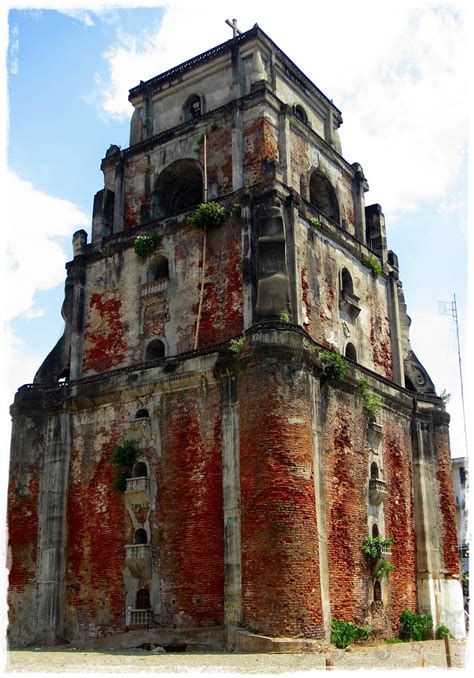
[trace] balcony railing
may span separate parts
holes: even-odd
[[[168,286],[168,278],[161,278],[154,281],[150,281],[142,284],[141,291],[141,296],[147,296],[157,294],[166,290]]]
[[[144,494],[149,492],[149,477],[132,477],[126,479],[126,490],[127,494],[130,493],[144,493]]]
[[[125,546],[125,565],[128,567],[133,577],[146,579],[151,577],[152,564],[151,563],[151,544],[133,544]]]
[[[350,315],[353,320],[355,320],[359,314],[361,310],[359,303],[360,302],[360,298],[342,289],[340,297],[340,307],[344,310]]]
[[[385,481],[378,479],[369,479],[369,499],[371,503],[377,505],[384,501],[388,495],[387,484]]]
[[[130,626],[137,626],[150,625],[153,619],[152,609],[128,609],[129,618],[128,622]]]

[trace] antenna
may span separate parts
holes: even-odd
[[[459,369],[463,417],[465,442],[466,456],[468,452],[467,433],[464,394],[463,386],[462,367],[461,354],[459,330],[458,316],[456,298],[455,294],[453,294],[453,302],[445,302],[439,301],[438,304],[440,314],[449,316],[455,320],[457,342],[458,356]]]

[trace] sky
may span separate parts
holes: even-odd
[[[293,0],[290,11],[275,11],[275,2],[208,0],[197,2],[141,0],[140,5],[120,0],[110,3],[13,0],[0,8],[0,37],[5,59],[7,104],[1,111],[4,133],[4,185],[7,189],[7,212],[3,211],[4,247],[2,254],[4,336],[3,341],[4,390],[0,416],[8,449],[8,407],[18,386],[32,381],[36,371],[63,331],[60,309],[64,294],[65,262],[72,258],[71,235],[82,227],[90,234],[93,195],[104,185],[99,163],[111,143],[127,148],[131,111],[127,93],[132,86],[232,37],[225,20],[236,17],[241,31],[258,24],[271,38],[342,111],[344,122],[340,130],[344,158],[362,165],[370,187],[365,204],[381,203],[386,219],[388,247],[397,253],[411,323],[412,346],[438,388],[452,394],[448,409],[452,417],[451,434],[453,457],[465,454],[455,327],[452,319],[439,313],[438,302],[457,298],[463,365],[468,370],[467,227],[468,114],[467,37],[471,24],[464,1],[436,5],[426,2],[309,2]]]

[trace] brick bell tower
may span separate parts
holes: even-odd
[[[145,642],[183,648],[272,649],[273,637],[300,637],[291,648],[309,647],[312,639],[329,638],[331,618],[370,624],[380,635],[397,635],[400,613],[405,609],[433,614],[434,625],[446,624],[456,638],[464,635],[448,433],[449,416],[430,379],[410,347],[409,327],[396,254],[387,250],[384,218],[380,205],[364,205],[368,185],[361,166],[343,159],[339,134],[341,112],[256,25],[252,29],[130,90],[133,112],[129,148],[110,147],[103,160],[104,188],[95,195],[90,242],[84,230],[73,234],[74,259],[66,265],[64,333],[30,383],[18,389],[12,409],[13,425],[9,493],[10,613],[9,638],[13,646],[67,642],[97,647],[132,647]],[[394,572],[377,579],[361,549],[365,536],[394,537],[389,555]],[[340,354],[346,359],[344,375],[331,370]],[[204,200],[211,210],[195,209]]]

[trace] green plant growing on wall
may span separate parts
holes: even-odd
[[[237,354],[241,352],[246,344],[247,339],[248,338],[244,335],[241,336],[230,340],[228,345],[229,351],[235,354]]]
[[[313,354],[316,354],[318,351],[317,347],[308,340],[309,339],[304,338],[303,341],[303,347],[308,351]]]
[[[112,484],[112,488],[117,491],[124,492],[126,488],[126,480],[132,473],[133,467],[136,462],[137,456],[136,446],[134,442],[126,439],[124,442],[116,446],[111,457],[111,463],[115,470],[115,476]]]
[[[161,236],[157,231],[152,231],[149,233],[144,235],[140,235],[135,238],[133,244],[134,252],[138,255],[136,256],[145,257],[152,253],[156,248],[159,244],[161,240]]]
[[[321,354],[321,360],[323,364],[323,375],[335,382],[340,382],[344,377],[346,373],[348,364],[344,357],[338,353],[329,351],[323,351]]]
[[[386,576],[388,577],[394,570],[394,565],[388,561],[383,556],[383,552],[393,546],[394,540],[391,536],[384,538],[379,536],[375,537],[366,536],[363,541],[362,546],[362,552],[366,555],[372,570],[372,573],[375,579],[379,580]]]
[[[451,397],[451,393],[447,392],[446,389],[443,389],[439,396],[442,401],[446,404],[450,402]]]
[[[290,323],[290,317],[288,313],[282,313],[280,316],[280,321],[284,323]]]
[[[400,616],[400,630],[399,635],[402,640],[413,641],[418,641],[427,640],[432,637],[433,621],[431,615],[425,615],[413,613],[405,609]]]
[[[368,386],[368,382],[363,378],[359,380],[359,387],[362,393],[363,399],[363,409],[364,413],[370,421],[375,421],[377,416],[380,411],[382,403],[380,396],[371,391]]]
[[[315,228],[317,228],[321,226],[321,220],[316,218],[311,218],[309,221],[310,225]]]
[[[355,623],[332,619],[331,624],[331,642],[336,648],[343,649],[349,646],[353,642],[359,640],[366,640],[371,632],[371,628],[367,626],[358,627]]]
[[[373,254],[368,257],[363,259],[363,262],[366,267],[370,269],[372,274],[375,279],[381,274],[383,269],[378,260]]]
[[[237,203],[235,203],[231,208],[229,213],[231,217],[240,218],[241,216],[241,205]]]
[[[395,569],[392,563],[383,559],[380,563],[374,570],[373,575],[375,579],[379,580],[383,578],[383,576],[389,576],[393,571]]]
[[[449,630],[446,626],[442,625],[441,625],[437,627],[436,632],[436,638],[439,639],[443,639],[446,637],[451,637],[450,631]]]
[[[225,221],[226,213],[224,208],[216,202],[212,202],[205,203],[201,203],[192,214],[188,217],[187,222],[190,224],[203,228],[220,225]]]
[[[363,552],[371,563],[374,563],[382,557],[382,551],[389,549],[393,545],[394,541],[393,537],[390,536],[385,539],[379,536],[375,537],[366,536],[363,541],[362,548]]]

